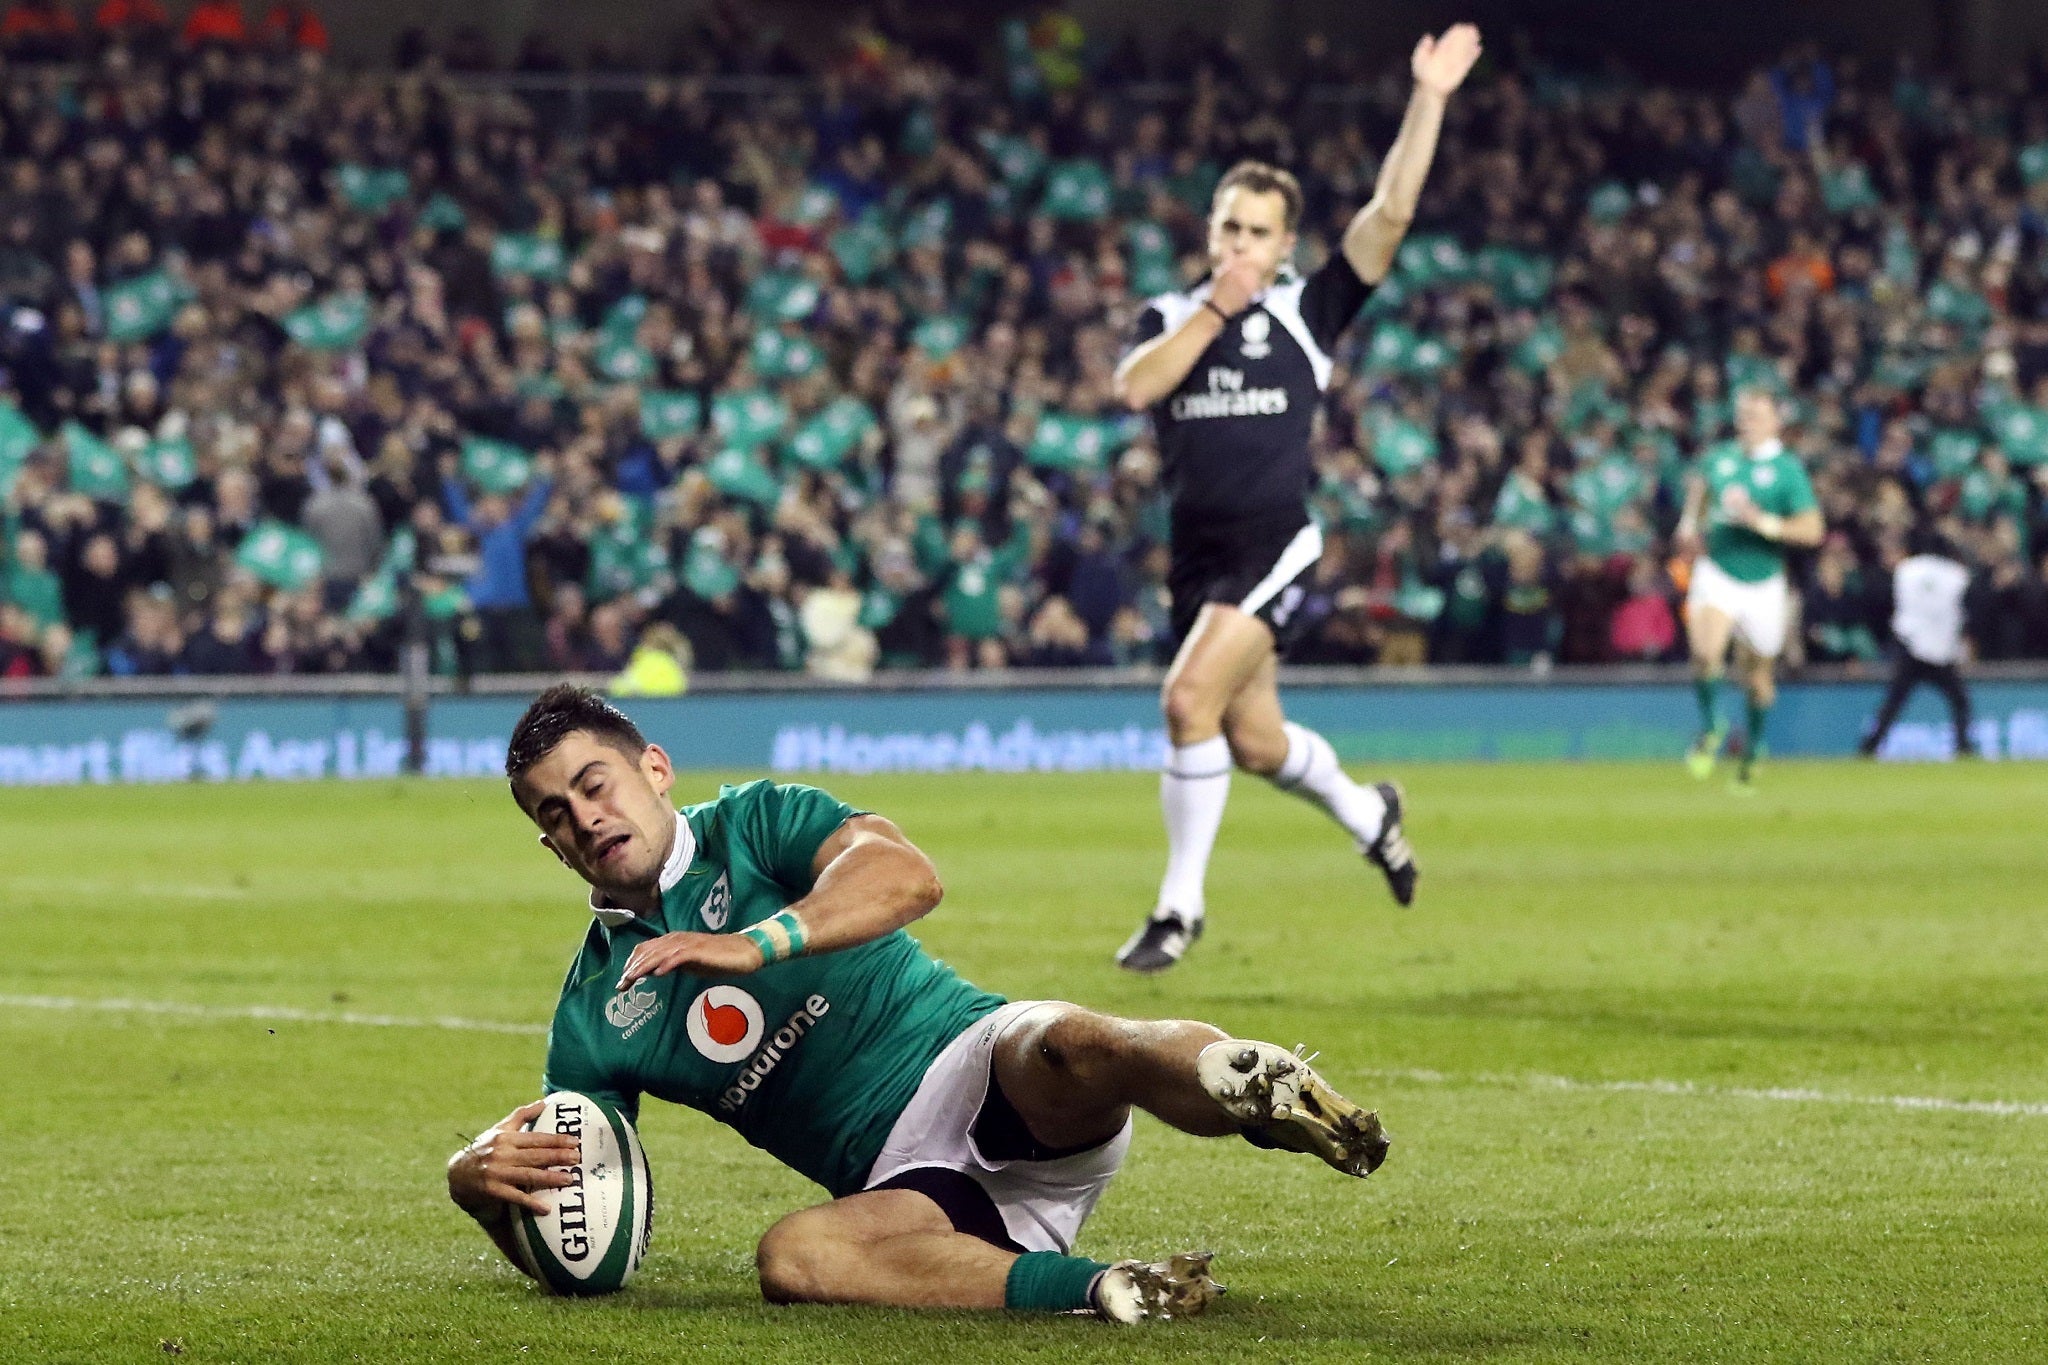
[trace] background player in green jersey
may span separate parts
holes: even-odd
[[[602,1096],[636,1118],[642,1093],[700,1108],[830,1191],[831,1201],[784,1216],[764,1234],[757,1251],[762,1293],[773,1301],[1094,1312],[1115,1322],[1198,1313],[1218,1292],[1204,1254],[1107,1265],[1067,1253],[1128,1148],[1133,1106],[1196,1136],[1242,1135],[1256,1145],[1314,1153],[1345,1174],[1367,1175],[1388,1149],[1378,1119],[1332,1091],[1303,1059],[1272,1044],[1233,1039],[1203,1022],[1117,1019],[1062,1002],[1008,1001],[971,986],[925,953],[903,928],[935,907],[943,893],[933,864],[891,822],[808,787],[753,782],[677,812],[669,757],[594,693],[564,686],[542,693],[515,728],[506,765],[514,796],[550,851],[591,886],[593,923],[565,982],[550,1033],[544,1087]],[[449,1193],[511,1258],[512,1207],[546,1210],[538,1191],[567,1184],[574,1143],[520,1128],[540,1107],[524,1105],[450,1159]]]
[[[1765,390],[1751,388],[1738,393],[1735,416],[1738,440],[1705,451],[1689,481],[1678,533],[1680,551],[1693,556],[1685,613],[1702,730],[1687,758],[1689,769],[1702,780],[1710,775],[1728,733],[1717,707],[1717,693],[1732,643],[1748,705],[1745,737],[1736,789],[1748,792],[1775,696],[1774,664],[1785,643],[1792,602],[1783,566],[1789,549],[1820,544],[1825,528],[1804,466],[1783,446],[1778,399]]]

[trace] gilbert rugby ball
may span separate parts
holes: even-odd
[[[644,1152],[632,1124],[613,1106],[576,1092],[556,1092],[546,1096],[541,1113],[524,1126],[529,1130],[557,1132],[580,1140],[581,1164],[569,1169],[576,1183],[540,1192],[553,1206],[546,1215],[519,1208],[514,1219],[514,1240],[525,1268],[554,1294],[595,1295],[619,1291],[636,1272],[645,1255],[652,1229],[652,1189]]]

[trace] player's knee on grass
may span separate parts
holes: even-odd
[[[761,1238],[756,1253],[757,1272],[763,1299],[776,1304],[832,1302],[847,1298],[846,1276],[856,1271],[863,1252],[859,1244],[847,1236],[826,1207],[794,1211],[771,1226]]]
[[[770,1227],[757,1244],[756,1261],[758,1278],[763,1298],[770,1303],[781,1304],[816,1301],[822,1284],[813,1239],[805,1226],[805,1210],[786,1216]]]

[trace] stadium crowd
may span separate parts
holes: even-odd
[[[977,68],[862,21],[822,60],[802,62],[726,11],[692,39],[689,64],[571,122],[415,42],[396,69],[362,76],[331,68],[317,15],[206,0],[180,25],[151,0],[114,0],[78,21],[56,0],[16,0],[0,28],[12,58],[0,96],[1,676],[389,670],[410,631],[444,672],[558,670],[778,668],[855,679],[878,667],[1159,663],[1168,653],[1160,464],[1142,418],[1117,408],[1109,381],[1140,300],[1200,276],[1207,196],[1223,168],[1248,155],[1297,169],[1308,193],[1299,260],[1316,262],[1368,191],[1406,90],[1313,37],[1284,69],[1257,69],[1228,45],[1176,51],[1167,84],[1129,47],[1100,52],[1057,10],[994,35]],[[1682,658],[1670,546],[1687,461],[1729,435],[1732,391],[1761,384],[1781,393],[1831,531],[1798,568],[1804,660],[1877,660],[1887,639],[1887,564],[1915,525],[1937,526],[1972,567],[1971,630],[1983,657],[2048,657],[2048,85],[1972,89],[1904,63],[1885,72],[1799,50],[1735,89],[1695,92],[1565,74],[1505,45],[1456,105],[1412,236],[1341,353],[1315,448],[1328,541],[1298,662],[1593,663]],[[738,90],[724,76],[802,73]]]

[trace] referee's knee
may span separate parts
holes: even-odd
[[[1189,743],[1212,737],[1220,731],[1221,708],[1199,685],[1180,678],[1171,680],[1162,688],[1161,699],[1162,712],[1170,738],[1177,744]]]

